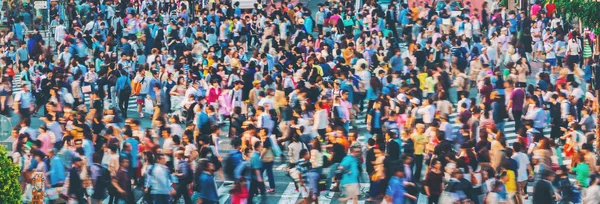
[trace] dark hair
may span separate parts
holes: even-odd
[[[299,158],[303,158],[307,153],[308,155],[308,150],[306,149],[302,149],[299,153]]]

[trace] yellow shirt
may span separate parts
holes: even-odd
[[[513,193],[516,192],[517,189],[516,178],[514,171],[510,170],[507,170],[506,173],[508,180],[505,184],[507,192],[509,193]]]
[[[417,155],[423,155],[424,153],[425,147],[428,142],[428,141],[427,137],[423,134],[414,134],[411,139],[413,140],[414,146],[414,154]]]
[[[425,89],[425,83],[426,79],[428,76],[429,75],[425,72],[422,72],[418,74],[417,77],[419,79],[420,85],[420,89],[423,90]]]

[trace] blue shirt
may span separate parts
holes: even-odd
[[[93,144],[89,139],[84,139],[82,143],[82,147],[84,151],[84,154],[88,161],[93,161],[93,155],[95,151]],[[88,162],[88,166],[90,166],[90,167],[94,165],[93,162]],[[58,137],[57,140],[58,142]]]
[[[208,121],[208,116],[204,111],[200,111],[202,112],[199,112],[196,118],[197,118],[197,122],[196,123],[198,128],[201,129],[203,125],[207,123]]]
[[[55,156],[51,159],[50,164],[50,169],[48,173],[50,178],[50,184],[53,185],[60,183],[58,182],[63,182],[64,184],[65,178],[65,168],[63,165],[62,161],[59,157]]]
[[[372,111],[370,114],[371,116],[371,124],[373,128],[381,128],[381,118],[380,120],[382,113],[381,115],[381,111],[373,110]]]
[[[341,185],[358,183],[359,172],[358,167],[358,161],[355,157],[351,155],[347,155],[347,156],[343,158],[342,162],[340,164],[344,169],[344,173],[342,178],[340,182]]]
[[[149,171],[146,175],[146,180],[145,187],[152,187],[150,193],[153,194],[164,195],[168,195],[171,190],[173,190],[172,186],[171,177],[168,169],[164,165],[156,164],[149,167]]]
[[[115,91],[118,92],[119,92],[125,88],[125,87],[130,86],[131,82],[131,80],[126,76],[120,76],[117,80],[115,86]],[[151,87],[152,89],[152,86]]]
[[[139,141],[133,138],[129,138],[123,141],[125,143],[129,143],[131,147],[131,152],[130,150],[131,155],[138,155],[138,149]],[[137,162],[138,157],[136,156],[132,156],[131,165],[133,168],[137,168],[138,165]]]
[[[217,202],[219,198],[217,192],[216,187],[214,182],[214,178],[210,175],[204,172],[202,172],[200,176],[196,178],[196,183],[200,184],[204,184],[202,185],[198,185],[198,189],[194,189],[200,194],[199,197],[205,200],[216,202]]]
[[[20,96],[18,101],[21,101],[20,108],[26,109],[24,108],[29,108],[32,103],[33,99],[32,93],[31,92],[27,92],[21,91]]]
[[[28,61],[29,57],[28,59],[28,53],[27,49],[23,48],[19,48],[21,49],[17,49],[16,54],[16,56],[18,56],[20,62],[24,62]]]
[[[250,162],[251,162],[251,168],[254,170],[258,169],[262,169],[262,162],[260,158],[260,153],[258,152],[253,152]],[[251,173],[251,177],[254,179],[257,179],[257,176],[255,172]]]
[[[404,202],[404,195],[406,192],[404,188],[403,179],[395,176],[393,176],[390,180],[387,187],[386,194],[387,195],[391,197],[392,197],[392,203],[397,204],[403,204]]]
[[[149,83],[148,95],[154,100],[156,100],[156,92],[154,91],[154,87],[157,83],[158,84],[160,85],[160,81],[158,79],[152,78]]]

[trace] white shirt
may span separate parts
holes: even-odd
[[[63,25],[60,25],[56,26],[54,31],[55,35],[55,40],[57,43],[58,44],[62,43],[62,42],[66,36],[66,27]]]
[[[430,104],[431,105],[425,106],[423,106],[418,109],[418,113],[422,115],[423,122],[427,124],[431,123],[433,122],[436,110],[435,106]]]
[[[528,179],[527,172],[527,167],[529,166],[530,162],[528,157],[525,153],[521,152],[518,152],[512,156],[512,159],[516,160],[518,164],[517,173],[517,182],[520,182],[525,181]]]

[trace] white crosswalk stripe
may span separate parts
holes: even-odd
[[[505,124],[504,128],[504,132],[506,140],[506,144],[510,146],[512,146],[512,142],[513,143],[517,141],[517,135],[515,127],[515,122],[513,121],[506,121]],[[366,130],[367,128],[367,124],[365,123],[366,119],[366,115],[362,114],[359,114],[357,118],[356,120],[355,118],[356,128],[351,125],[350,128],[352,130]],[[454,124],[454,121],[456,121],[457,113],[453,113],[449,115],[449,120],[453,125],[453,135],[455,135],[459,133],[461,127],[458,125]],[[551,130],[550,126],[546,126],[543,130],[545,136],[549,134]]]
[[[18,75],[13,79],[12,83],[12,87],[13,95],[21,91],[21,80],[19,76]],[[137,111],[137,103],[136,105],[137,96],[131,96],[129,99],[128,110],[133,111]],[[90,94],[84,94],[84,101],[85,105],[90,106]]]

